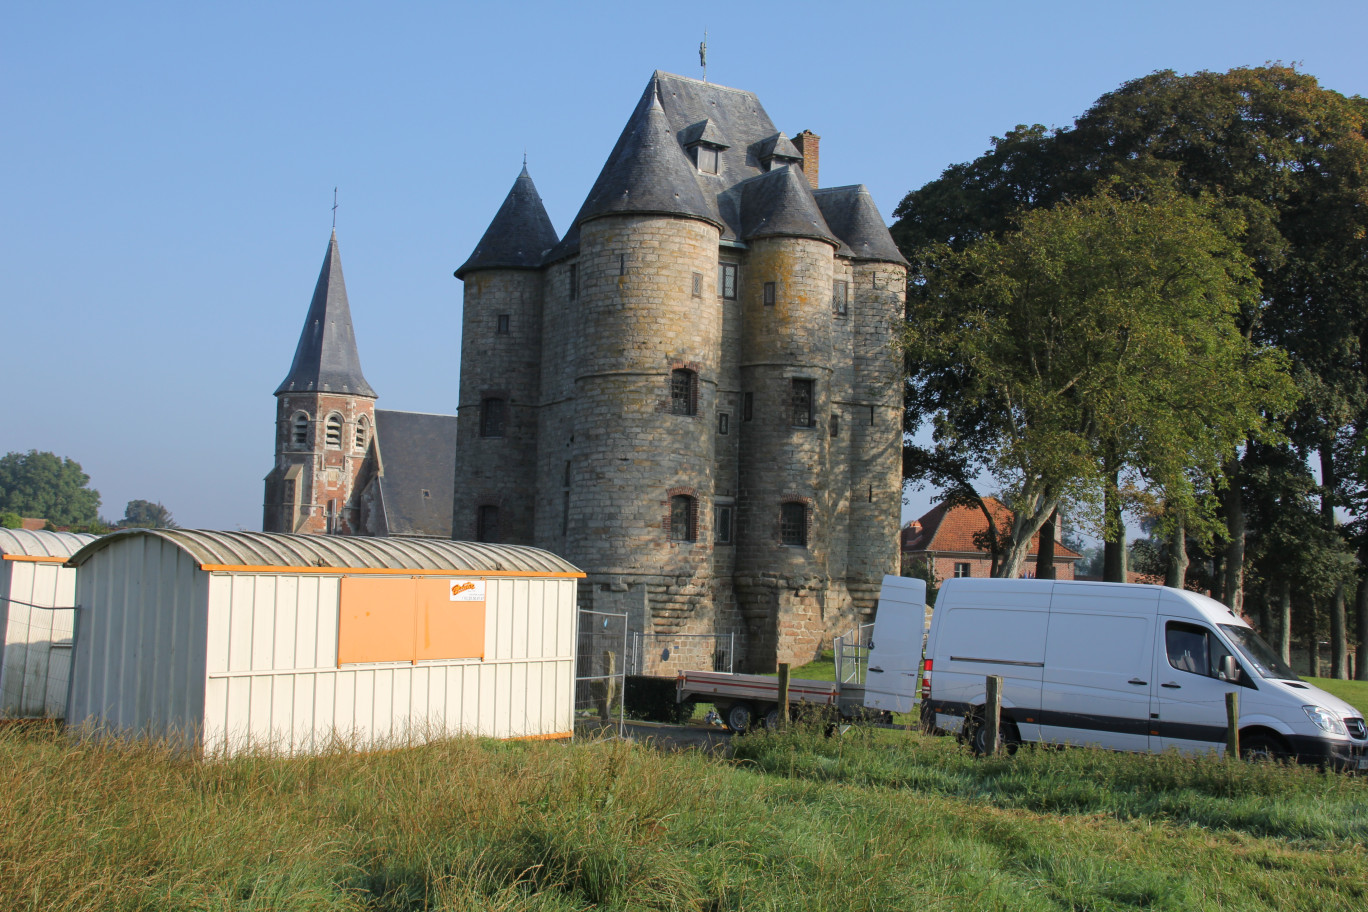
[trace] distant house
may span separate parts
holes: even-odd
[[[978,507],[952,506],[942,503],[918,519],[906,523],[901,532],[902,567],[906,570],[918,564],[929,566],[938,581],[959,577],[990,577],[992,554],[986,546],[987,520]],[[1075,580],[1075,564],[1083,556],[1055,540],[1055,579]],[[995,498],[985,498],[986,503],[993,515],[1000,535],[1009,530],[1014,514]],[[1032,541],[1027,562],[1022,569],[1022,577],[1035,577],[1039,535]]]

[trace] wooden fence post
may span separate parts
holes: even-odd
[[[788,663],[778,663],[779,712],[780,730],[786,729],[789,719],[790,667]]]
[[[1226,744],[1227,756],[1233,760],[1240,757],[1239,737],[1239,694],[1235,691],[1226,692],[1225,699],[1227,722]]]
[[[1000,734],[1001,705],[1003,680],[1001,676],[993,675],[986,678],[986,700],[984,712],[985,716],[984,722],[986,739],[984,755],[989,757],[997,753]]]

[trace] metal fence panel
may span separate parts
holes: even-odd
[[[649,634],[634,632],[631,637],[630,659],[628,669],[629,674],[674,677],[679,671],[690,670],[730,672],[734,671],[735,645],[735,634],[721,634],[717,635]]]
[[[575,692],[575,721],[577,727],[613,727],[620,737],[625,731],[625,712],[623,696],[628,663],[627,614],[581,609],[579,613]]]

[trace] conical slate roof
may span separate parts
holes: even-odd
[[[471,256],[454,274],[458,279],[475,270],[501,268],[528,269],[540,266],[546,253],[557,244],[559,239],[524,163],[522,171]]]
[[[889,262],[907,266],[907,262],[897,247],[868,190],[863,184],[814,190],[814,196],[827,223],[838,237],[849,247],[851,258]]]
[[[746,181],[740,186],[741,239],[748,240],[759,237],[787,236],[816,238],[840,246],[839,242],[825,221],[805,176],[795,166],[784,166]]]
[[[362,374],[342,271],[336,235],[333,231],[290,371],[275,393],[323,392],[342,393],[373,398],[378,397]]]

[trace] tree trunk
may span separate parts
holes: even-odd
[[[1341,581],[1336,587],[1331,606],[1331,662],[1330,677],[1343,680],[1348,678],[1347,622],[1346,613],[1346,585]]]
[[[1356,678],[1360,681],[1368,681],[1368,577],[1360,577],[1356,592],[1356,612],[1358,643],[1356,658]],[[1360,565],[1368,565],[1368,547],[1360,551]]]
[[[1175,520],[1175,527],[1171,536],[1169,543],[1165,585],[1174,588],[1184,589],[1188,564],[1186,545],[1185,526],[1183,517],[1179,516]]]
[[[1310,626],[1310,631],[1307,637],[1306,647],[1308,656],[1309,677],[1320,677],[1318,642],[1316,631],[1316,612],[1313,608]]]
[[[1055,579],[1055,540],[1058,517],[1057,508],[1042,526],[1039,535],[1039,540],[1036,564],[1036,579]]]
[[[1246,532],[1246,515],[1243,498],[1241,473],[1237,462],[1231,466],[1232,471],[1228,473],[1229,485],[1224,498],[1226,510],[1228,540],[1225,550],[1225,567],[1223,589],[1223,602],[1238,616],[1242,616],[1243,604],[1243,568]]]
[[[1289,580],[1284,579],[1281,584],[1279,603],[1278,632],[1277,640],[1280,656],[1285,664],[1290,665],[1291,659],[1292,627],[1292,611],[1291,584]]]
[[[1119,486],[1119,470],[1110,469],[1104,503],[1105,520],[1103,582],[1127,582],[1126,549],[1126,538]]]
[[[1211,562],[1211,574],[1210,578],[1211,592],[1211,598],[1224,603],[1224,591],[1223,586],[1225,578],[1224,573],[1224,549],[1214,547]]]

